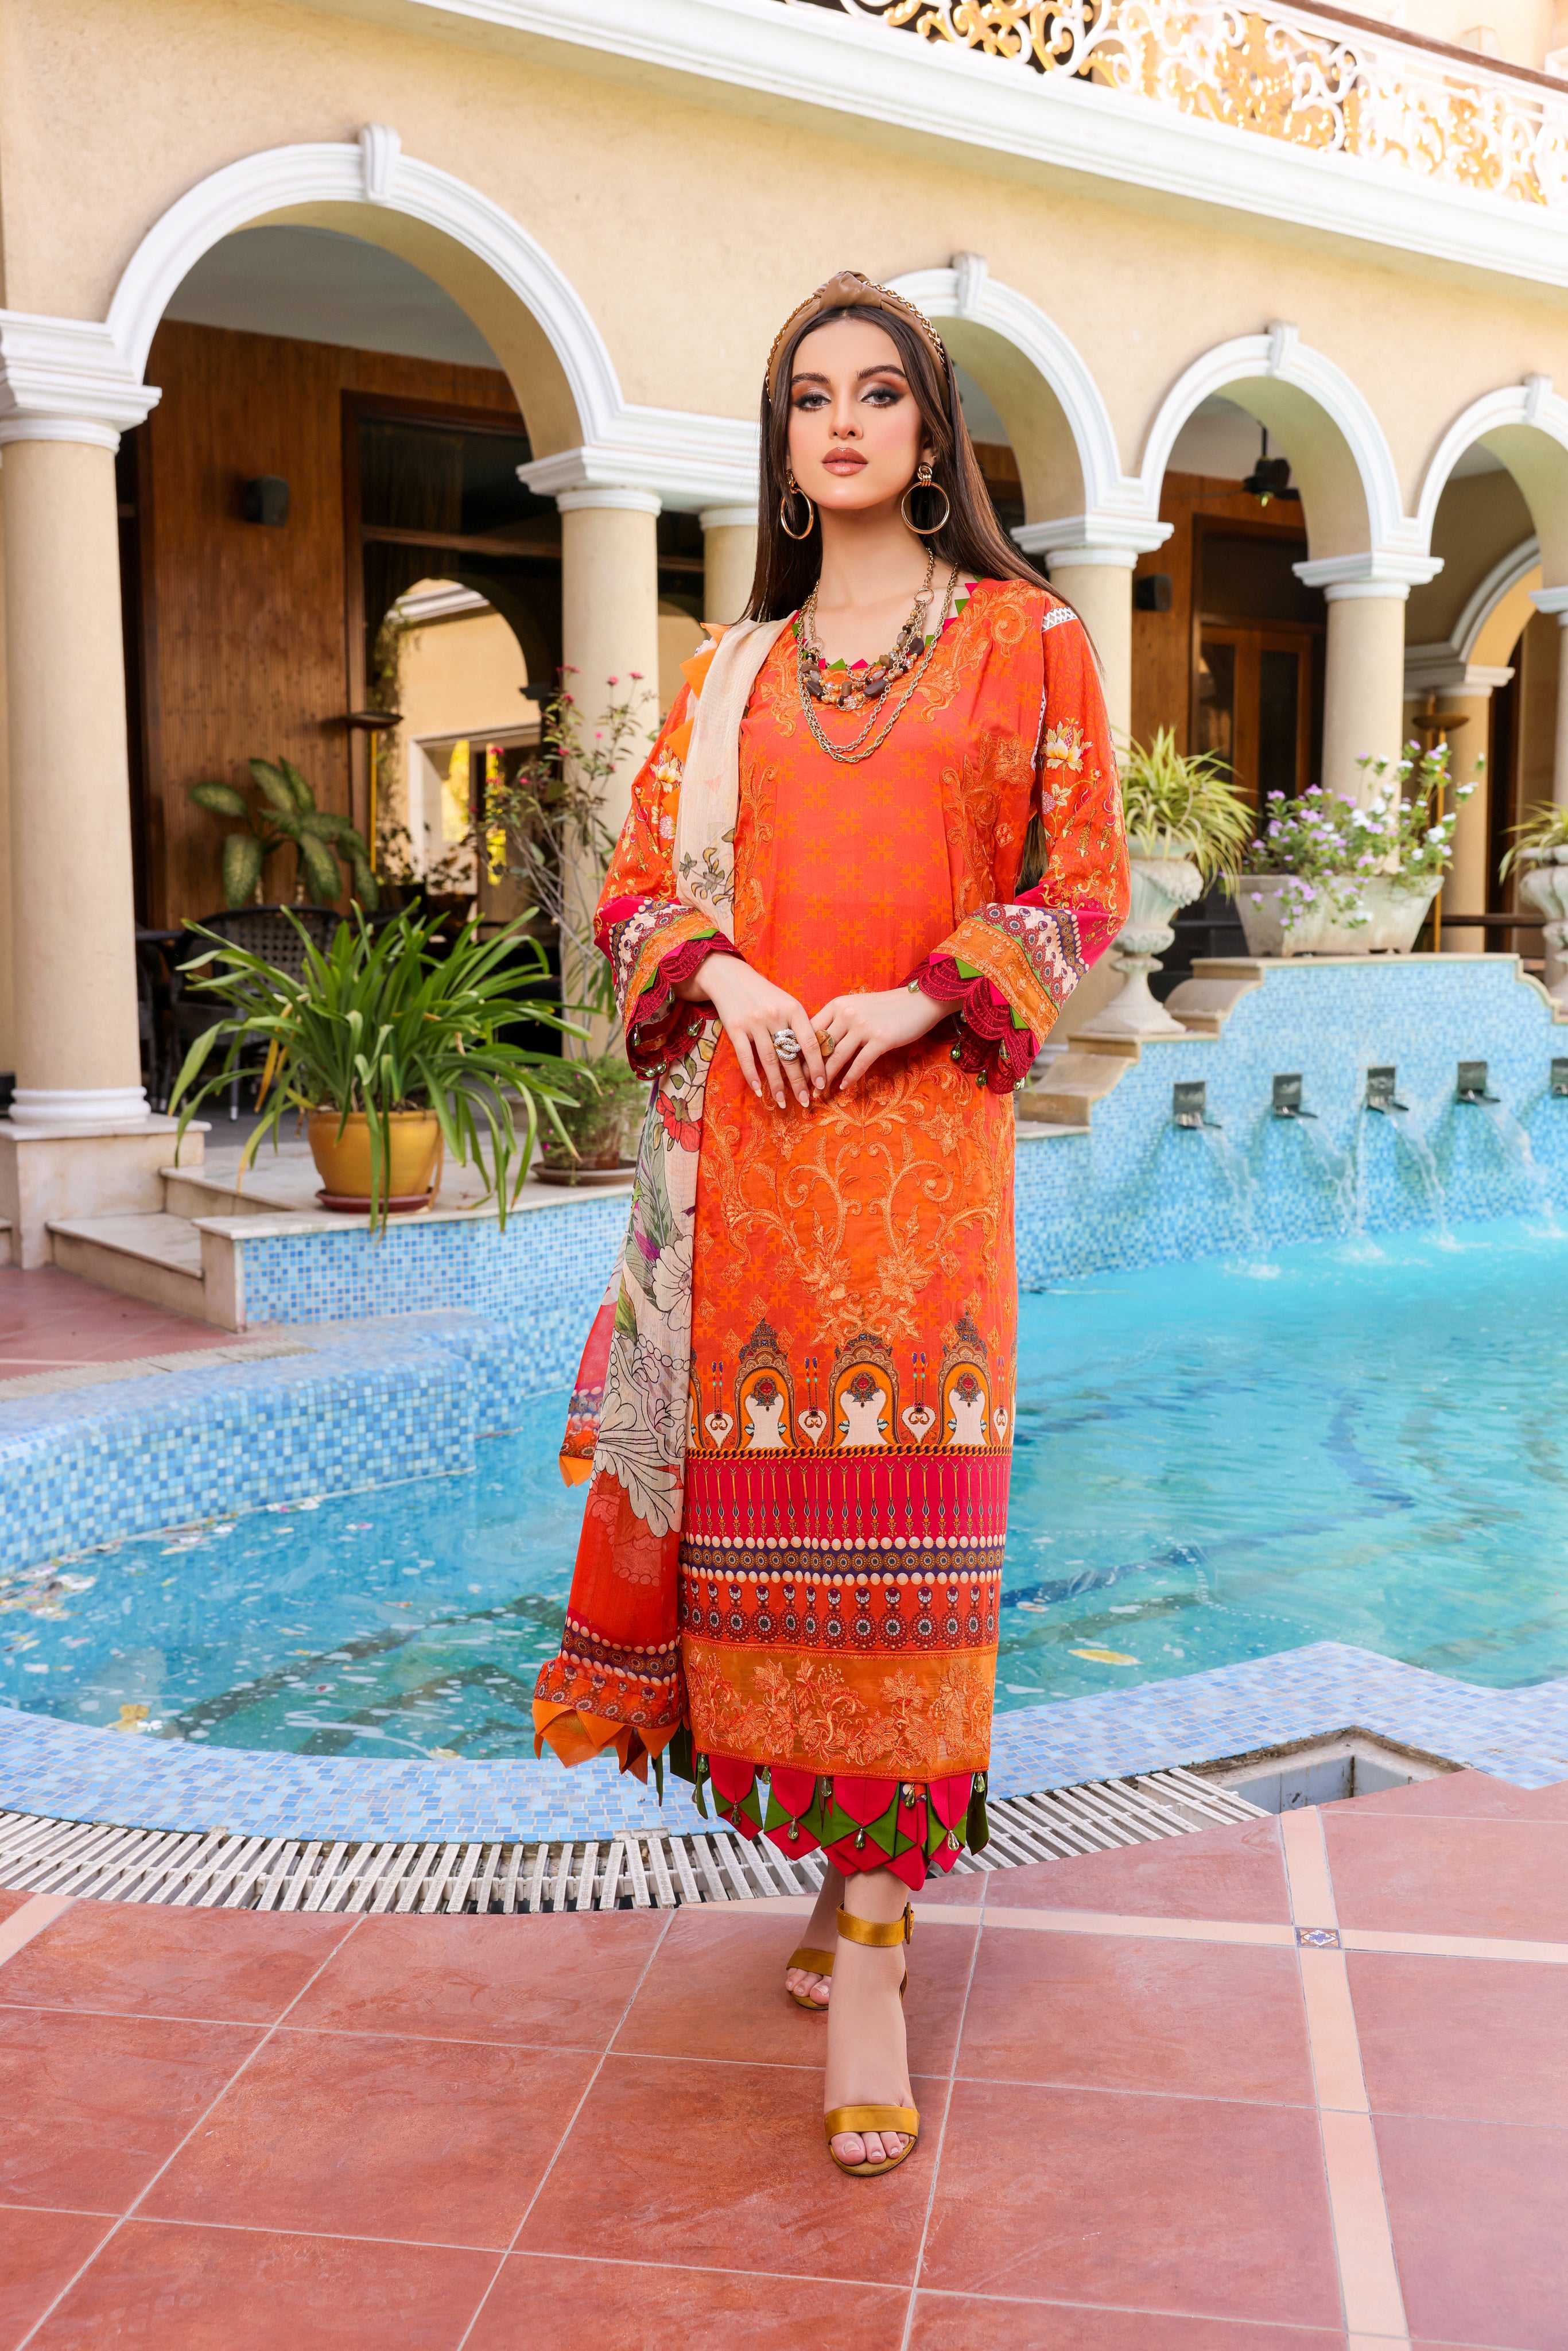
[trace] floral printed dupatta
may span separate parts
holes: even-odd
[[[569,1484],[592,1477],[559,1653],[539,1673],[534,1704],[536,1754],[546,1740],[568,1766],[611,1748],[641,1779],[686,1719],[678,1630],[678,1562],[685,1452],[693,1290],[692,1242],[707,1073],[721,1030],[716,1017],[692,1015],[684,1049],[658,1074],[640,1141],[626,1242],[585,1349],[569,1413],[560,1466]],[[623,1011],[642,1004],[650,969],[661,974],[665,996],[709,952],[732,948],[734,837],[739,797],[738,733],[754,682],[785,622],[739,623],[685,667],[694,704],[692,721],[665,738],[673,768],[682,750],[674,814],[676,897],[613,900],[600,912]]]

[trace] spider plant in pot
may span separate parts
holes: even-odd
[[[542,1173],[551,1180],[575,1184],[585,1173],[618,1170],[625,1166],[629,1127],[647,1110],[649,1082],[635,1076],[621,1055],[609,1055],[559,1062],[555,1081],[564,1098],[558,1101],[556,1114],[564,1140],[550,1135],[544,1138]]]
[[[1113,944],[1113,961],[1125,981],[1121,992],[1091,1024],[1095,1029],[1130,1036],[1180,1035],[1186,1032],[1151,995],[1147,981],[1174,939],[1171,916],[1222,877],[1233,872],[1254,826],[1250,805],[1235,786],[1227,765],[1214,754],[1183,755],[1177,750],[1173,728],[1161,727],[1149,744],[1128,743],[1122,750],[1122,796],[1131,868],[1129,918]]]
[[[323,953],[303,933],[305,966],[298,979],[210,932],[211,949],[193,967],[213,967],[191,984],[212,997],[220,1017],[192,1046],[172,1096],[181,1134],[196,1110],[265,1051],[258,1122],[242,1154],[242,1174],[289,1109],[303,1117],[328,1208],[369,1215],[380,1229],[389,1213],[428,1207],[435,1196],[444,1152],[481,1169],[502,1219],[525,1178],[541,1125],[564,1139],[557,1106],[577,1099],[559,1083],[559,1060],[507,1043],[501,1032],[526,1019],[579,1037],[583,1033],[517,990],[546,974],[545,957],[517,924],[486,941],[470,924],[450,941],[437,937],[438,925],[401,914],[374,933],[357,908]]]

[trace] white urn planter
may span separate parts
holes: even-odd
[[[1546,917],[1542,939],[1556,960],[1568,965],[1568,847],[1524,854],[1518,894]],[[1568,971],[1564,971],[1548,991],[1555,1002],[1568,1010]]]
[[[1110,946],[1113,964],[1124,979],[1123,989],[1090,1024],[1094,1032],[1137,1037],[1184,1036],[1188,1033],[1149,992],[1149,975],[1161,968],[1159,958],[1175,942],[1171,916],[1201,895],[1204,882],[1197,865],[1181,857],[1146,857],[1134,853],[1130,860],[1131,884],[1129,918]]]
[[[1236,902],[1249,954],[1261,957],[1287,957],[1302,954],[1342,956],[1410,952],[1440,884],[1437,879],[1413,889],[1386,874],[1358,882],[1351,875],[1327,877],[1315,884],[1317,898],[1293,916],[1287,890],[1290,876],[1243,874],[1237,886]],[[1332,901],[1354,890],[1371,918],[1355,925],[1347,923]]]

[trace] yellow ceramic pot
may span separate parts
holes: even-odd
[[[371,1153],[368,1117],[362,1113],[350,1113],[345,1123],[336,1109],[319,1109],[308,1114],[308,1134],[314,1162],[322,1179],[321,1204],[344,1212],[368,1213],[371,1205]],[[388,1114],[389,1162],[384,1207],[394,1213],[429,1206],[439,1182],[443,1136],[434,1113],[404,1110]]]

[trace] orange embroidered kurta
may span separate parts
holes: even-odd
[[[800,704],[794,632],[786,630],[762,666],[740,732],[740,797],[734,840],[734,949],[816,1011],[832,995],[920,984],[954,1014],[849,1092],[784,1108],[750,1094],[727,1039],[709,1047],[690,1258],[690,1364],[673,1593],[680,1669],[669,1677],[687,1730],[674,1753],[747,1835],[765,1829],[792,1853],[821,1844],[846,1867],[890,1862],[914,1885],[977,1831],[972,1783],[988,1763],[1014,1405],[1013,1093],[1072,986],[1124,918],[1127,887],[1115,769],[1091,653],[1069,609],[1022,583],[982,582],[942,636],[884,747],[862,765],[834,763],[815,742]],[[690,707],[684,693],[642,778],[601,903],[601,937],[617,967],[632,1061],[655,1075],[674,1065],[702,1019],[672,987],[726,940],[674,894],[674,810]],[[1042,820],[1044,873],[1016,894],[1031,817]],[[546,1667],[540,1698],[566,1701],[571,1676]],[[827,711],[824,726],[847,740],[860,723]]]

